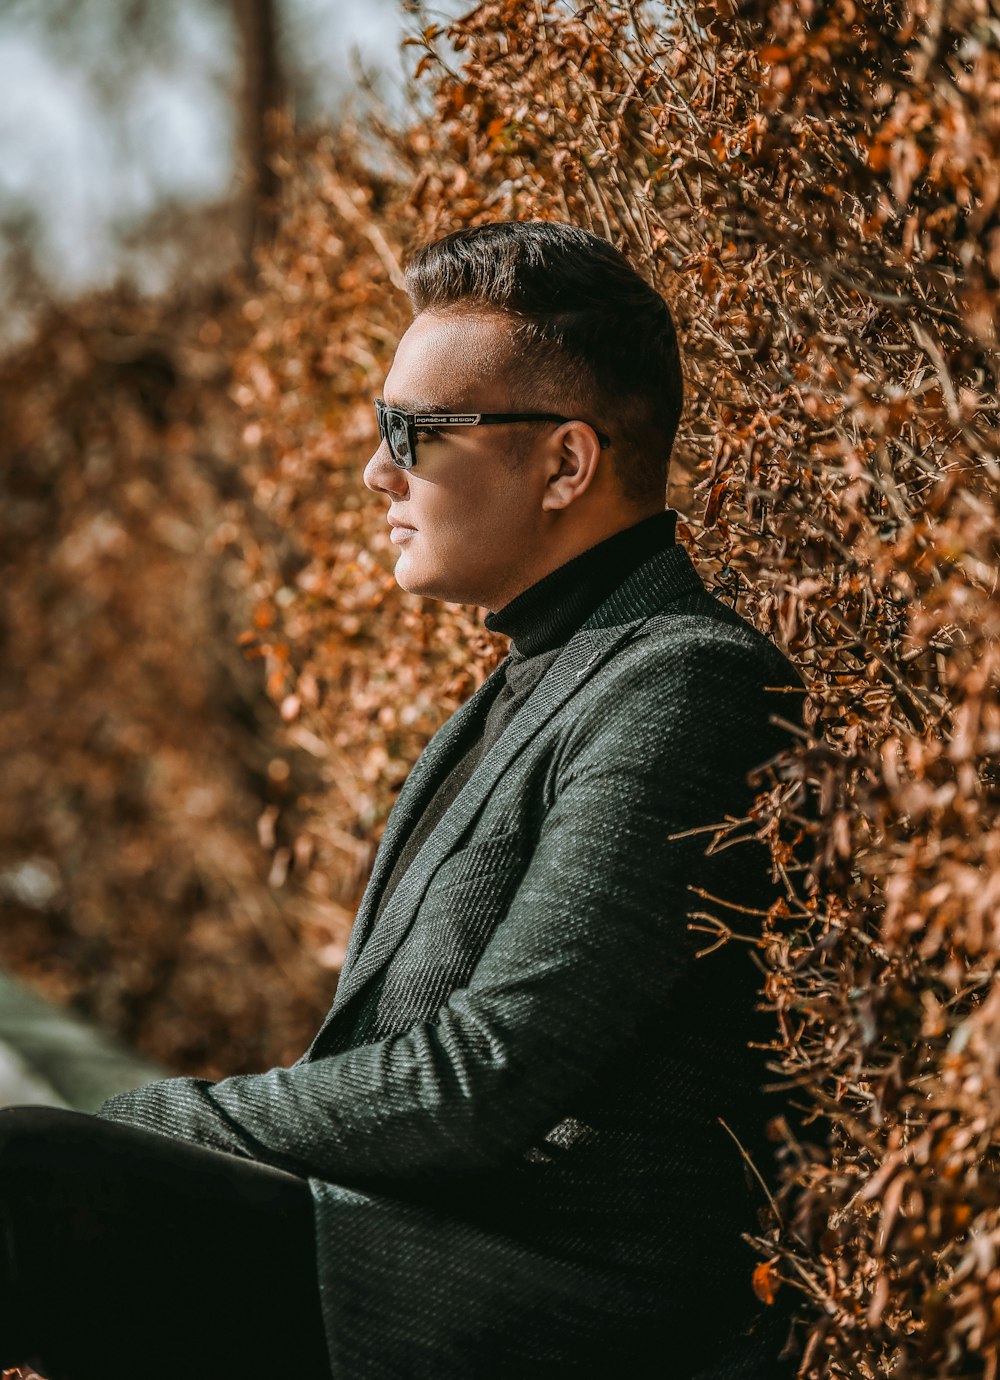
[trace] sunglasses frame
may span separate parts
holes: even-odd
[[[374,403],[380,438],[387,443],[394,463],[399,468],[412,469],[416,462],[417,432],[423,429],[435,430],[441,427],[463,427],[544,421],[563,423],[572,419],[558,413],[439,413],[413,412],[387,406],[381,398],[375,398]],[[406,426],[408,455],[402,458],[398,456],[389,433],[389,418],[399,418]],[[595,429],[602,449],[609,447],[612,442],[607,435]]]

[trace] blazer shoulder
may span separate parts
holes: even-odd
[[[628,743],[632,755],[655,754],[680,739],[706,743],[708,736],[746,735],[765,746],[778,731],[774,719],[801,725],[805,686],[791,662],[770,640],[727,607],[718,616],[709,595],[682,608],[655,612],[599,667],[576,697],[565,745],[570,756],[606,753],[611,741],[619,752]]]
[[[777,645],[733,609],[705,593],[684,601],[684,608],[665,608],[647,617],[634,636],[624,643],[618,655],[610,658],[607,668],[611,675],[631,678],[638,672],[684,675],[687,670],[697,673],[716,667],[736,670],[740,681],[762,678],[762,682],[802,686],[802,679],[793,663]]]

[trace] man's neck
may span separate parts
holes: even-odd
[[[604,514],[600,522],[592,520],[583,527],[578,522],[572,526],[557,523],[541,538],[537,540],[529,558],[521,556],[511,574],[515,582],[495,594],[486,607],[491,614],[497,613],[526,591],[579,556],[626,530],[631,530],[648,518],[665,510],[651,509],[641,513],[616,506],[613,512]]]
[[[522,591],[498,610],[487,615],[485,625],[488,629],[509,636],[519,653],[530,656],[558,645],[567,639],[595,608],[634,570],[658,551],[674,544],[675,511],[668,509],[650,515],[614,532],[567,560]]]

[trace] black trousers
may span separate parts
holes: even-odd
[[[330,1380],[314,1258],[312,1202],[306,1181],[269,1166],[77,1112],[28,1107],[0,1111],[0,1367],[33,1364],[50,1380],[271,1380],[285,1375],[301,1380]]]

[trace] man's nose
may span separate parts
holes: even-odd
[[[406,492],[406,471],[393,462],[387,441],[383,440],[366,465],[363,474],[363,482],[371,491],[382,492],[395,496]]]

